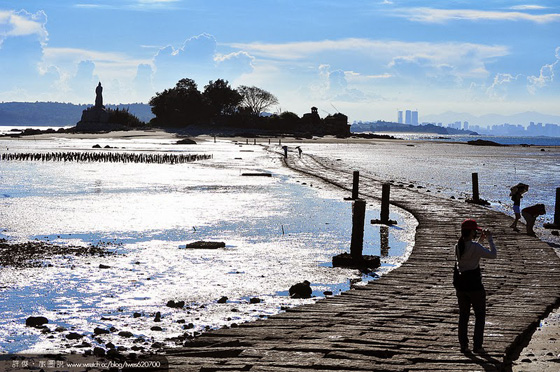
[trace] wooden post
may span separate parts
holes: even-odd
[[[364,225],[365,218],[366,202],[358,199],[354,201],[352,209],[352,233],[350,250],[350,254],[353,260],[360,259],[362,258],[363,245]]]
[[[216,136],[214,136],[214,143],[216,143]]]
[[[474,202],[478,202],[480,201],[479,194],[478,175],[478,173],[472,173],[472,182],[473,196],[473,200]]]
[[[254,139],[254,143],[252,144],[256,145],[256,139]]]
[[[353,182],[352,195],[352,199],[355,200],[359,198],[359,171],[354,171],[353,174]]]
[[[270,137],[268,140],[268,143],[270,146],[271,142]]]
[[[554,225],[555,225],[560,227],[560,187],[559,187],[557,188],[556,189],[556,193],[555,208],[554,221]]]
[[[389,211],[390,189],[390,184],[385,182],[382,186],[382,195],[381,206],[380,217],[381,223],[387,224],[389,221]]]
[[[249,141],[248,143],[248,139],[246,139],[246,143],[248,146]]]
[[[279,144],[281,147],[281,139],[279,139]]]

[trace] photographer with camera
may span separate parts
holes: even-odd
[[[475,316],[475,324],[473,344],[473,351],[480,354],[485,352],[482,346],[483,342],[486,308],[486,293],[483,284],[479,262],[481,258],[496,258],[497,254],[492,235],[490,231],[481,229],[473,219],[466,219],[461,226],[461,236],[455,246],[455,252],[456,260],[454,271],[453,284],[456,290],[456,294],[458,299],[459,311],[458,333],[461,352],[465,353],[469,352],[467,332],[471,306],[472,306]],[[488,239],[489,249],[480,244]],[[479,231],[482,231],[479,240],[475,241]]]

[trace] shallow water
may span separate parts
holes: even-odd
[[[522,208],[537,203],[545,203],[547,215],[539,218],[539,222],[553,222],[556,188],[560,186],[560,147],[550,147],[541,151],[541,147],[484,147],[455,143],[445,143],[402,140],[404,141],[374,141],[370,143],[345,143],[333,144],[309,143],[301,146],[304,152],[334,159],[339,159],[336,163],[350,169],[359,170],[376,176],[380,179],[393,180],[405,183],[413,182],[436,194],[446,197],[466,198],[472,196],[472,173],[478,173],[480,197],[491,202],[494,208],[512,215],[512,203],[509,196],[510,187],[520,182],[530,185],[530,189],[522,200]],[[294,143],[290,146],[300,145]]]
[[[226,141],[207,142],[194,146],[177,146],[166,140],[143,139],[115,140],[59,140],[46,141],[0,141],[0,149],[24,152],[73,150],[89,151],[94,144],[109,145],[116,148],[110,151],[209,153],[215,155],[212,160],[176,165],[149,164],[36,162],[0,162],[0,233],[9,239],[22,241],[36,239],[62,244],[105,244],[119,255],[111,257],[55,257],[47,259],[43,268],[24,269],[0,268],[0,313],[0,352],[78,351],[83,340],[69,341],[63,337],[69,332],[84,334],[91,347],[109,342],[129,348],[133,345],[149,348],[155,341],[173,345],[168,338],[185,334],[184,324],[189,334],[211,328],[252,320],[278,312],[282,306],[293,306],[314,301],[290,299],[287,294],[290,285],[309,279],[316,297],[322,297],[324,291],[338,293],[349,288],[351,280],[371,280],[352,270],[330,268],[331,257],[348,250],[351,230],[351,203],[343,201],[343,194],[314,180],[301,177],[282,167],[278,157],[268,154],[259,146],[236,145]],[[409,214],[393,208],[391,217],[399,222],[388,230],[388,242],[382,241],[380,227],[366,224],[364,254],[383,255],[382,273],[393,268],[406,258],[413,240],[415,223]],[[25,319],[32,314],[49,318],[49,330],[64,326],[68,330],[46,334],[25,327]],[[197,240],[225,241],[227,248],[215,250],[185,250],[185,244]],[[135,337],[125,338],[114,334],[93,337],[94,327],[132,332]],[[242,177],[241,172],[269,171],[273,177]],[[187,302],[184,309],[174,309],[164,306],[170,300]],[[374,218],[380,213],[370,206],[365,220]],[[154,314],[160,311],[162,322],[153,322]],[[261,303],[249,304],[252,297],[259,297]],[[223,296],[229,297],[226,304],[216,302]],[[158,325],[163,331],[151,330]],[[100,264],[110,267],[101,270]]]

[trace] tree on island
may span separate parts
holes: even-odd
[[[149,102],[152,107],[152,111],[156,118],[156,122],[171,127],[182,127],[187,125],[196,123],[202,118],[204,111],[202,94],[198,90],[197,85],[192,79],[184,78],[179,81],[174,88],[165,90],[161,93],[157,93]]]
[[[205,104],[211,117],[230,116],[237,112],[239,105],[243,98],[238,91],[230,87],[228,81],[221,79],[214,81],[210,81],[208,85],[205,86],[205,90],[202,94]]]
[[[279,103],[277,98],[269,92],[260,88],[254,86],[250,87],[246,86],[241,86],[237,89],[242,97],[241,106],[249,110],[249,112],[256,116],[260,116],[261,113],[268,108]]]

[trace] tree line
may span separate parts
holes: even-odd
[[[253,86],[241,86],[236,89],[232,88],[228,81],[221,79],[211,81],[205,86],[203,92],[199,91],[197,84],[191,79],[185,78],[178,81],[175,87],[157,93],[149,102],[153,113],[156,117],[150,122],[155,125],[169,127],[183,127],[194,124],[217,124],[224,125],[237,124],[257,121],[260,116],[265,110],[278,103],[278,99],[271,93],[263,89]]]

